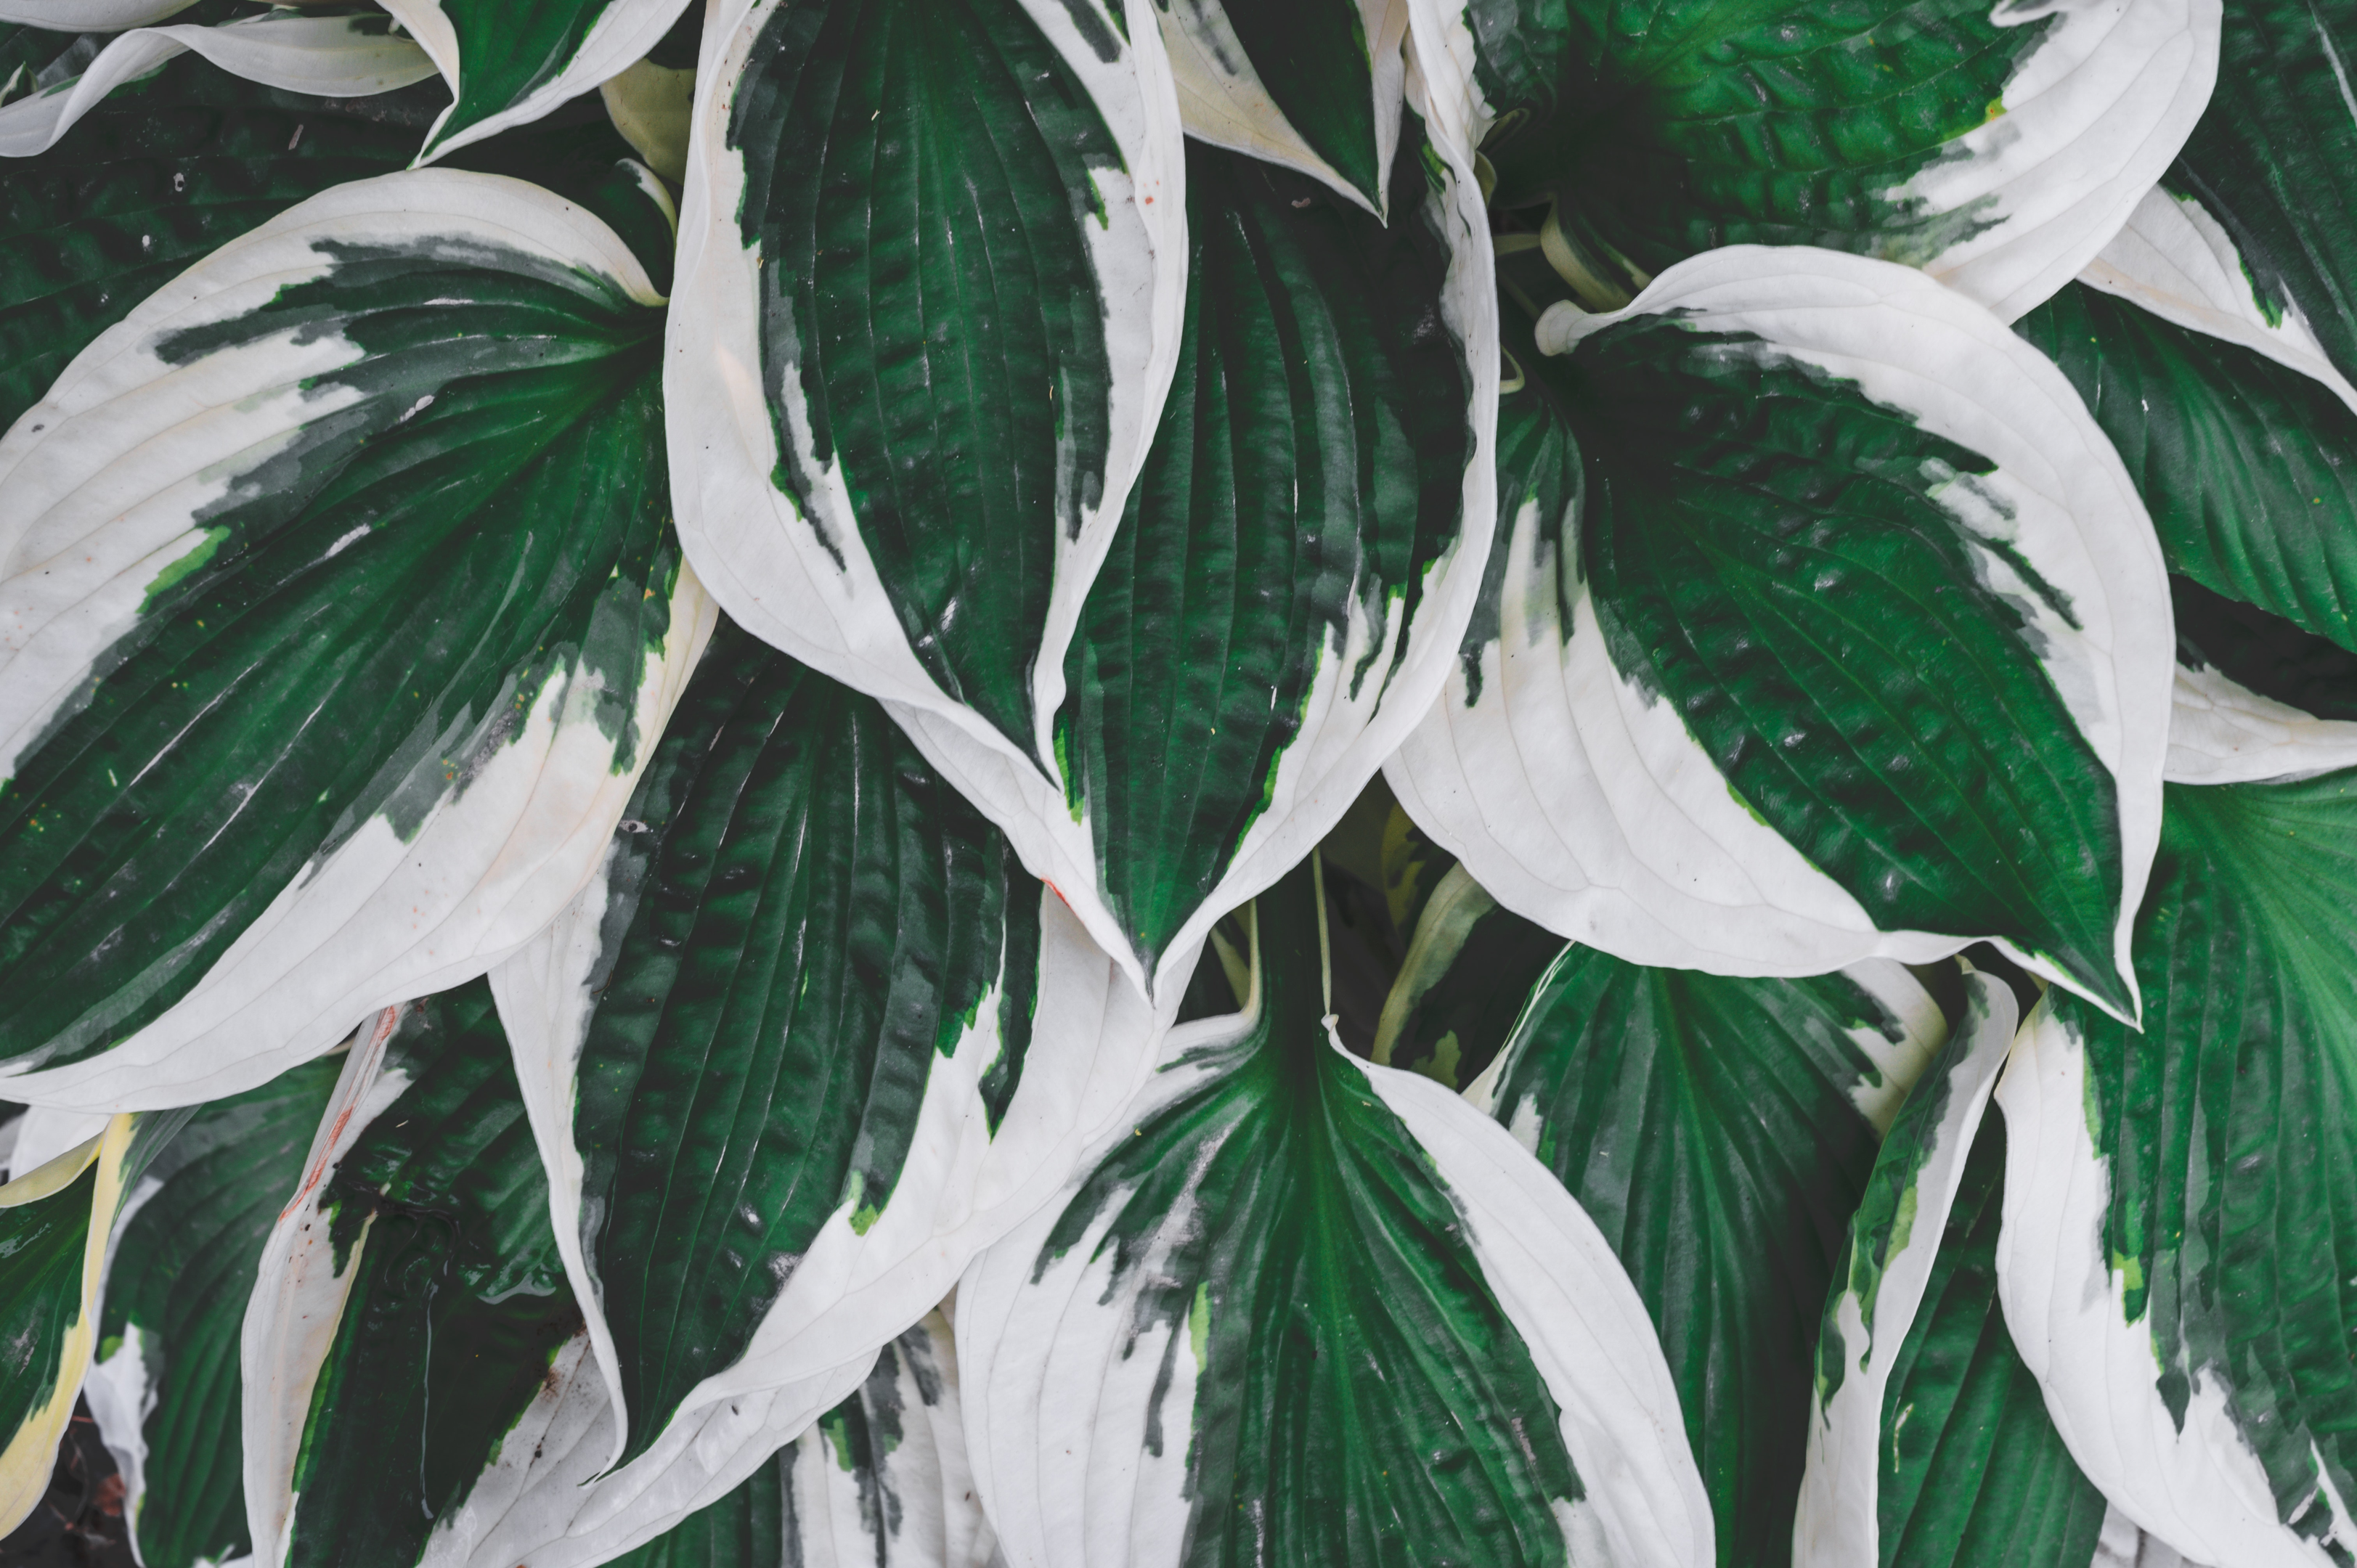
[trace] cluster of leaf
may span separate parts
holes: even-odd
[[[2325,1565],[2357,1556],[2357,0],[0,0],[0,1527],[26,1517],[79,1400],[115,1455],[140,1562],[405,1568],[1234,1563]]]

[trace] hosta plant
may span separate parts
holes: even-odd
[[[2357,1562],[2357,0],[0,0],[0,1526],[39,1528],[60,1434],[86,1410],[117,1467],[127,1547],[146,1568],[1332,1563],[2290,1566]]]

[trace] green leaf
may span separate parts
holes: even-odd
[[[115,1242],[100,1324],[100,1352],[84,1393],[126,1482],[123,1513],[142,1563],[152,1568],[191,1568],[199,1562],[224,1563],[251,1553],[242,1488],[239,1338],[263,1249],[283,1206],[299,1185],[306,1155],[344,1062],[329,1058],[299,1066],[262,1087],[203,1107],[150,1167],[141,1200]]]
[[[2270,321],[2296,317],[2342,378],[2357,377],[2357,102],[2351,98],[2350,59],[2357,46],[2357,4],[2342,0],[2225,0],[2217,94],[2164,180],[2169,191],[2195,199],[2230,239],[2252,293]]]
[[[1421,1073],[1448,1088],[1460,1090],[1476,1081],[1505,1046],[1534,987],[1566,945],[1563,939],[1501,907],[1459,866],[1451,865],[1426,901],[1384,1007],[1371,1056],[1375,1063]]]
[[[1470,609],[1493,511],[1482,448],[1495,368],[1488,238],[1469,175],[1440,156],[1411,113],[1394,172],[1390,227],[1301,176],[1191,142],[1187,165],[1190,249],[1186,323],[1174,395],[1066,656],[1054,747],[1064,787],[1000,757],[934,714],[911,714],[918,739],[1068,898],[1102,944],[1157,991],[1167,955],[1193,949],[1216,918],[1279,875],[1327,834],[1437,693]]]
[[[1558,932],[1635,961],[1738,973],[1813,973],[1871,955],[1925,962],[1987,936],[2040,974],[2134,1015],[2126,936],[2157,830],[2171,664],[2160,553],[2126,470],[2061,373],[1977,306],[1910,270],[1825,251],[1735,248],[1680,265],[1626,312],[1593,317],[1559,304],[1541,321],[1522,400],[1539,389],[1500,483],[1522,491],[1466,660],[1386,773],[1401,803],[1501,902]],[[1578,486],[1563,472],[1573,446],[1544,428],[1552,419],[1577,435]]]
[[[1190,137],[1311,175],[1383,216],[1386,209],[1405,81],[1402,44],[1408,20],[1408,0],[1309,0],[1293,5],[1224,5],[1222,0],[1157,0],[1161,33],[1169,56],[1184,125]]]
[[[2344,472],[2357,446],[2357,411],[2330,388],[2252,348],[2178,326],[2118,297],[2074,284],[2017,324],[2016,330],[2061,367],[2127,465],[2156,525],[2169,568],[2212,592],[2256,606],[2357,652],[2357,471]]]
[[[1185,257],[1181,138],[1158,31],[1101,0],[729,0],[711,16],[687,192],[670,391],[686,550],[739,624],[837,680],[935,714],[999,754],[998,766],[1045,770],[1071,630],[1151,440],[1177,354]]]
[[[619,1568],[987,1568],[996,1541],[974,1489],[965,1457],[953,1340],[948,1322],[936,1311],[885,1347],[860,1390],[832,1409],[727,1497],[614,1563]]]
[[[44,155],[10,162],[0,186],[0,429],[14,424],[90,341],[191,263],[296,202],[343,181],[390,172],[404,161],[414,133],[361,116],[356,104],[326,100],[289,101],[228,76],[197,58],[180,58],[145,79],[117,89]]]
[[[414,1006],[387,1056],[392,1075],[407,1079],[340,1154],[312,1207],[327,1234],[343,1298],[325,1355],[316,1367],[291,1483],[283,1562],[290,1566],[416,1563],[436,1522],[457,1513],[507,1435],[553,1376],[557,1355],[582,1327],[547,1225],[545,1187],[488,984],[479,981]]]
[[[2047,1413],[2037,1380],[2017,1353],[1998,1306],[1996,1258],[2006,1148],[2002,1119],[1989,1118],[1978,1129],[1914,1325],[1895,1357],[1881,1423],[1893,1440],[1878,1475],[1882,1559],[1896,1568],[1965,1568],[1969,1565],[2090,1562],[2105,1520],[2106,1499],[2080,1472]]]
[[[557,915],[595,865],[713,616],[669,529],[657,362],[662,317],[642,269],[610,228],[553,193],[508,178],[438,170],[337,186],[221,248],[99,338],[0,444],[0,598],[16,628],[0,695],[0,908],[1,1051],[28,1098],[81,1107],[196,1101],[243,1090],[323,1049],[404,991],[481,972]]]
[[[1507,1126],[1592,1217],[1645,1302],[1677,1387],[1684,1430],[1712,1502],[1722,1564],[1787,1563],[1804,1452],[1793,1440],[1810,1409],[1809,1346],[1838,1260],[1843,1228],[1865,1191],[1879,1133],[1946,1035],[1940,1009],[1900,966],[1882,961],[1806,981],[1742,980],[1634,965],[1577,945],[1566,948],[1533,991],[1494,1074],[1468,1097]]]
[[[865,1358],[951,1288],[965,1262],[1065,1178],[1084,1143],[1115,1117],[1147,1069],[1157,1021],[989,823],[939,777],[879,705],[731,627],[716,639],[641,782],[603,869],[576,909],[498,975],[502,1007],[523,1050],[526,1091],[551,1133],[555,1219],[629,1428],[624,1457],[637,1458],[680,1412]]]
[[[1909,1097],[1885,1141],[1856,1216],[1818,1338],[1807,1472],[1793,1539],[1796,1560],[1925,1568],[1983,1564],[2090,1563],[2104,1520],[2105,1500],[2079,1472],[2045,1412],[2038,1385],[2014,1348],[1996,1303],[1996,1261],[2005,1158],[2004,1124],[1984,1112],[2015,1033],[2017,1003],[2002,983],[1975,973],[1966,979],[1965,1018],[1943,1054]]]
[[[0,156],[23,157],[48,151],[70,126],[121,85],[145,75],[177,55],[191,50],[223,70],[273,88],[334,98],[365,97],[403,88],[432,75],[433,64],[413,40],[390,32],[391,20],[381,14],[319,16],[264,14],[215,26],[183,25],[139,29],[116,36],[97,52],[80,74],[0,110]]]
[[[126,1168],[137,1117],[119,1113],[109,1119],[103,1133],[0,1187],[0,1535],[14,1530],[38,1505],[49,1484],[58,1444],[73,1412],[91,1357],[106,1239],[127,1190]]]
[[[1319,981],[1318,899],[1307,865],[1257,900],[1253,996],[1244,1012],[1174,1030],[1158,1080],[1083,1177],[983,1257],[961,1285],[957,1308],[971,1457],[1008,1560],[1043,1563],[1587,1562],[1704,1563],[1710,1557],[1707,1508],[1676,1430],[1675,1396],[1632,1291],[1575,1204],[1493,1124],[1428,1079],[1359,1063],[1329,1042]]]
[[[1431,5],[1411,0],[1411,30],[1434,102],[1436,117],[1445,125],[1460,130],[1467,146],[1481,146],[1494,135],[1502,141],[1527,125],[1552,123],[1566,87],[1576,88],[1571,61],[1585,39],[1570,7],[1561,0],[1443,0]]]
[[[2357,774],[2343,771],[2287,783],[2169,787],[2163,840],[2135,933],[2147,1009],[2140,1037],[2069,998],[2052,994],[2029,1018],[1998,1094],[2009,1133],[1998,1278],[2007,1322],[2079,1466],[2122,1509],[2187,1557],[2205,1563],[2319,1563],[2346,1553],[2357,1538],[2343,1500],[2357,1494],[2357,1375],[2347,1351],[2357,1298],[2345,1261],[2357,1205],[2357,1155],[2347,1132],[2357,1111],[2357,1015],[2349,984],[2357,953],[2347,909],[2357,866]]]
[[[492,0],[392,0],[384,6],[422,46],[448,85],[454,100],[431,127],[417,160],[424,164],[516,124],[538,119],[623,70],[660,42],[683,11],[687,0],[535,0],[527,5]]]
[[[1555,199],[1584,305],[1616,308],[1674,263],[1723,245],[1817,245],[1925,268],[2008,319],[2045,299],[2097,254],[2193,130],[2219,72],[2216,11],[2194,0],[2119,6],[1925,0],[1864,9],[1828,0],[1727,5],[1712,0],[1570,0],[1558,11],[1491,0],[1426,0],[1446,50],[1419,46],[1421,59],[1447,59],[1461,78],[1473,132],[1517,104],[1556,106],[1501,125],[1487,146],[1507,205]]]

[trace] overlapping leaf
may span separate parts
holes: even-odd
[[[2017,331],[2061,366],[2127,465],[2156,525],[2170,569],[2210,590],[2262,607],[2346,649],[2357,650],[2357,471],[2347,471],[2357,446],[2357,401],[2245,344],[2188,329],[2118,297],[2073,285],[2017,325]]]
[[[1636,966],[1577,945],[1566,948],[1533,991],[1495,1070],[1470,1092],[1571,1192],[1613,1249],[1650,1314],[1676,1385],[1685,1433],[1715,1511],[1721,1563],[1790,1562],[1803,1450],[1794,1441],[1810,1404],[1807,1349],[1839,1257],[1843,1228],[1865,1190],[1879,1133],[1947,1033],[1939,1008],[1903,968],[1883,960],[1808,981],[1744,980]]]
[[[417,41],[449,86],[453,101],[430,127],[418,160],[422,163],[548,113],[573,97],[587,93],[644,56],[673,25],[689,0],[536,0],[527,6],[490,0],[388,0],[385,7]]]
[[[864,1360],[949,1289],[968,1259],[1052,1191],[1144,1079],[1157,1036],[1157,1020],[1051,893],[1023,871],[1003,836],[931,770],[879,705],[731,627],[716,639],[633,799],[624,828],[581,903],[496,977],[553,1180],[557,1234],[628,1424],[627,1455],[642,1453],[675,1415]]]
[[[192,1568],[199,1563],[224,1563],[251,1554],[243,1496],[240,1337],[264,1248],[282,1208],[301,1182],[304,1162],[344,1063],[332,1056],[296,1068],[259,1088],[201,1108],[162,1152],[134,1192],[105,1282],[98,1352],[84,1394],[124,1482],[122,1512],[140,1562],[148,1568]]]
[[[1494,510],[1487,448],[1496,365],[1487,230],[1463,160],[1429,142],[1411,113],[1394,169],[1389,228],[1303,177],[1195,143],[1187,154],[1190,244],[1187,318],[1175,392],[1065,659],[1053,753],[1062,781],[1000,757],[939,715],[911,707],[901,714],[931,756],[1006,829],[1027,862],[1056,884],[1103,944],[1150,984],[1224,912],[1277,877],[1329,831],[1437,692],[1473,602]]]
[[[1222,0],[1155,0],[1185,129],[1194,138],[1311,175],[1382,214],[1386,209],[1392,162],[1398,142],[1405,72],[1404,40],[1407,26],[1407,0],[1311,0],[1297,5],[1225,5]]]
[[[1072,630],[1146,455],[1177,358],[1186,263],[1184,172],[1177,109],[1157,27],[1142,0],[853,0],[825,5],[732,0],[711,16],[699,78],[667,382],[683,541],[718,600],[746,628],[840,681],[939,714],[1017,768],[1047,770]]]
[[[953,1338],[947,1320],[936,1311],[885,1347],[866,1381],[730,1495],[615,1563],[622,1568],[988,1568],[996,1542],[966,1466]]]
[[[1985,0],[1909,0],[1861,8],[1834,2],[1726,5],[1705,0],[1575,0],[1553,7],[1518,0],[1415,0],[1418,52],[1475,139],[1497,125],[1489,145],[1507,203],[1554,199],[1551,254],[1591,309],[1617,308],[1674,263],[1720,246],[1750,243],[1824,246],[1922,267],[2008,319],[2040,302],[2095,256],[2191,134],[2219,73],[2219,0],[2059,0],[2030,5]]]
[[[58,1444],[74,1408],[91,1359],[107,1240],[136,1171],[130,1169],[139,1117],[125,1113],[111,1117],[102,1133],[18,1176],[0,1190],[0,1534],[12,1530],[33,1510],[48,1488]]]
[[[1977,306],[1909,269],[1828,252],[1736,248],[1680,265],[1626,313],[1589,317],[1559,305],[1542,327],[1561,361],[1532,352],[1499,453],[1506,518],[1465,660],[1433,711],[1385,770],[1400,802],[1501,901],[1555,930],[1635,961],[1751,974],[1811,974],[1870,955],[1923,961],[1990,936],[2042,974],[2133,1015],[2126,936],[2155,838],[2171,667],[2163,566],[2129,477],[2063,376]]]
[[[2262,609],[2211,592],[2183,577],[2171,578],[2179,654],[2166,774],[2170,782],[2205,784],[2246,782],[2331,769],[2357,763],[2357,654]]]
[[[2352,96],[2350,62],[2357,48],[2357,5],[2349,0],[2224,0],[2217,96],[2163,181],[2167,192],[2196,201],[2207,238],[2234,259],[2229,275],[2270,326],[2289,325],[2347,381],[2357,380],[2357,99]]]
[[[1986,1115],[1990,1090],[2014,1036],[2018,1004],[2003,984],[1978,973],[1967,977],[1965,1018],[1945,1053],[1907,1101],[1884,1144],[1855,1219],[1817,1343],[1806,1477],[1792,1543],[1795,1561],[1834,1568],[1944,1568],[2004,1563],[2098,1564],[2106,1516],[2105,1500],[2079,1472],[2045,1412],[2037,1382],[2014,1349],[1996,1302],[1996,1257],[2004,1185],[2004,1123]]]
[[[390,32],[390,18],[378,13],[339,16],[258,16],[219,26],[180,25],[136,29],[111,39],[80,73],[0,106],[0,157],[25,157],[46,151],[119,86],[145,75],[177,55],[191,50],[223,70],[274,89],[333,98],[361,97],[401,88],[430,76],[434,65],[414,41]]]
[[[1243,1012],[1174,1030],[1159,1079],[1084,1176],[977,1262],[960,1288],[956,1315],[971,1457],[1009,1561],[1040,1563],[1512,1561],[1699,1564],[1710,1561],[1711,1520],[1675,1417],[1676,1395],[1633,1290],[1577,1206],[1495,1125],[1436,1084],[1345,1057],[1320,1025],[1318,903],[1304,866],[1256,903],[1253,993]]]
[[[669,531],[656,362],[661,316],[643,268],[607,225],[553,194],[512,179],[434,170],[337,186],[221,248],[101,336],[0,444],[0,607],[8,633],[0,682],[0,908],[7,912],[0,1045],[17,1098],[75,1105],[184,1103],[243,1089],[328,1047],[377,1005],[481,971],[560,912],[593,869],[713,616]]]
[[[46,154],[9,163],[0,187],[0,426],[13,424],[89,343],[188,264],[297,201],[336,184],[393,171],[405,160],[414,132],[360,116],[350,103],[320,99],[297,108],[211,68],[199,58],[185,55],[110,94]],[[57,34],[41,33],[43,61],[63,47]]]
[[[358,1038],[321,1122],[299,1189],[272,1228],[243,1330],[245,1490],[261,1562],[453,1565],[479,1561],[587,1563],[611,1558],[733,1488],[779,1443],[856,1383],[864,1364],[798,1393],[806,1402],[780,1413],[769,1399],[748,1401],[735,1420],[681,1428],[638,1465],[601,1479],[614,1425],[587,1333],[549,1230],[545,1182],[488,984],[479,983],[381,1015]]]
[[[1997,1094],[2008,1133],[1998,1277],[2007,1318],[2073,1457],[2126,1514],[2195,1562],[2322,1565],[2357,1546],[2351,1432],[2357,1429],[2357,1385],[2347,1349],[2357,1301],[2347,1263],[2357,1206],[2357,1026],[2348,979],[2356,966],[2347,895],[2357,868],[2357,776],[2346,770],[2291,783],[2170,788],[2161,850],[2136,928],[2136,955],[2148,1000],[2141,1037],[2059,993],[2031,1013]]]
[[[1534,986],[1566,945],[1562,938],[1501,907],[1459,866],[1451,865],[1426,901],[1382,1014],[1371,1057],[1375,1063],[1418,1072],[1450,1089],[1466,1090],[1480,1077],[1505,1046]]]

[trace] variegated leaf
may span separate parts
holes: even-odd
[[[1683,1439],[1675,1391],[1636,1294],[1578,1205],[1498,1126],[1434,1082],[1346,1057],[1321,1021],[1318,902],[1307,865],[1254,904],[1251,994],[1243,1012],[1174,1029],[1158,1079],[1080,1179],[976,1262],[958,1291],[957,1327],[971,1462],[1009,1563],[1109,1568],[1148,1563],[1513,1562],[1703,1565],[1712,1560],[1709,1509]]]
[[[704,36],[669,353],[672,450],[688,556],[734,619],[834,679],[935,714],[1013,768],[1048,776],[1069,646],[1152,438],[1178,356],[1186,270],[1184,172],[1177,106],[1150,0],[730,0],[714,10]]]
[[[1732,7],[1705,0],[1413,0],[1413,35],[1435,94],[1497,164],[1503,201],[1556,200],[1553,257],[1591,309],[1615,309],[1676,262],[1724,245],[1816,245],[1921,267],[2009,320],[2050,295],[2099,252],[2191,134],[2219,76],[2221,0],[1918,0],[1862,9],[1830,0]]]
[[[714,616],[669,531],[657,369],[661,304],[636,256],[592,213],[521,180],[436,170],[337,186],[216,251],[95,340],[0,443],[0,908],[6,914],[0,1053],[16,1099],[88,1108],[185,1103],[244,1090],[326,1048],[382,1004],[480,972],[555,918],[593,871]]]
[[[2157,835],[2170,675],[2166,578],[2148,520],[2118,458],[2061,373],[1975,305],[1910,269],[1831,252],[1733,248],[1679,265],[1625,312],[1594,317],[1558,304],[1533,338],[1508,336],[1528,383],[1503,402],[1499,453],[1503,525],[1459,671],[1385,773],[1403,805],[1501,902],[1553,929],[1633,961],[1760,976],[1812,974],[1871,955],[1923,962],[1989,937],[2040,973],[2134,1016],[2127,933]]]
[[[1998,1282],[2007,1320],[2080,1467],[2131,1520],[2199,1563],[2321,1567],[2355,1551],[2357,1376],[2347,1350],[2357,1304],[2342,1224],[2357,1212],[2357,1017],[2349,983],[2357,958],[2348,905],[2357,873],[2357,773],[2344,770],[2288,783],[2169,787],[2161,850],[2136,927],[2136,954],[2148,1004],[2140,1036],[2068,997],[2050,993],[2026,1022],[1997,1096],[2008,1130]]]
[[[1049,1195],[1137,1090],[1171,1008],[1158,1019],[1052,894],[1023,871],[1002,835],[934,773],[879,705],[729,626],[716,640],[651,764],[601,870],[574,910],[494,976],[552,1182],[556,1236],[627,1428],[613,1458],[637,1456],[679,1417],[865,1360],[942,1296],[971,1257]]]
[[[1306,0],[1294,5],[1226,5],[1223,0],[1155,0],[1185,129],[1194,138],[1311,175],[1382,216],[1387,209],[1391,168],[1398,140],[1405,66],[1406,0]]]
[[[576,96],[590,92],[644,56],[673,26],[690,0],[556,0],[523,7],[490,0],[385,0],[385,7],[415,39],[449,85],[453,101],[429,130],[417,159],[421,165],[517,124],[538,119]]]
[[[1327,834],[1439,691],[1479,587],[1495,510],[1489,449],[1496,373],[1495,305],[1486,221],[1464,156],[1428,140],[1412,102],[1394,173],[1389,226],[1298,176],[1195,143],[1187,154],[1191,263],[1177,389],[1066,655],[1053,735],[1054,776],[1005,755],[937,713],[910,704],[897,710],[931,757],[1006,831],[1028,864],[1059,888],[1100,942],[1158,995],[1170,955],[1190,953],[1216,919],[1280,875]]]

